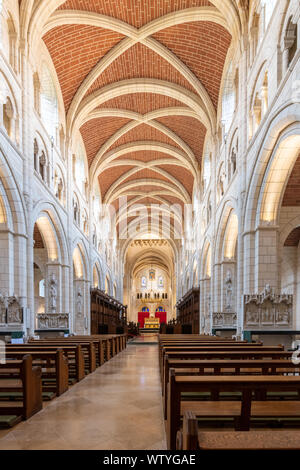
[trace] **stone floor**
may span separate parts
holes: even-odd
[[[9,449],[65,449],[144,450],[166,450],[166,445],[162,409],[161,391],[158,364],[158,353],[156,345],[144,345],[129,345],[126,350],[115,357],[91,374],[60,397],[52,401],[40,412],[27,421],[21,423],[8,432],[0,430],[0,450]]]

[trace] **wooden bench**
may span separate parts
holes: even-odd
[[[166,353],[169,359],[191,360],[194,359],[210,360],[223,359],[227,360],[248,359],[290,359],[293,353],[281,350],[275,350],[266,348],[257,350],[251,350],[242,348],[236,348],[232,350],[228,350],[225,348],[220,348],[215,348],[192,350],[194,349],[188,350],[184,349],[175,351],[166,349],[161,357],[160,368],[162,384],[164,379],[164,363]]]
[[[6,356],[8,357],[11,352],[14,352],[22,354],[32,354],[35,358],[39,358],[41,359],[46,356],[48,352],[55,353],[58,349],[62,349],[64,353],[68,360],[69,378],[71,382],[76,381],[82,380],[85,376],[85,370],[84,357],[82,349],[80,344],[76,345],[53,345],[49,346],[37,345],[33,346],[31,342],[27,344],[13,345],[6,345]]]
[[[0,401],[0,416],[13,416],[20,417],[26,420],[42,409],[42,396],[41,373],[41,367],[33,366],[32,361],[32,357],[29,355],[25,355],[22,361],[15,365],[13,370],[11,368],[11,378],[0,379],[0,393],[20,393],[21,399],[13,403],[10,400]],[[0,374],[3,369],[7,370],[4,364],[0,364]]]
[[[300,365],[295,364],[290,360],[262,360],[189,360],[176,360],[171,359],[167,356],[165,356],[164,373],[164,377],[162,389],[165,419],[167,419],[167,401],[169,377],[169,370],[174,368],[176,376],[185,375],[239,375],[243,374],[248,375],[252,374],[259,375],[276,375],[291,374],[295,375],[300,373]],[[218,398],[215,394],[214,399]]]
[[[185,411],[183,418],[183,428],[177,434],[176,449],[185,451],[200,450],[300,450],[300,431],[291,431],[287,430],[281,431],[267,431],[269,430],[244,432],[234,431],[223,431],[219,432],[207,431],[202,431],[198,430],[198,424],[196,414],[190,411]]]
[[[252,394],[261,391],[263,395],[266,392],[281,391],[285,392],[290,391],[295,391],[300,392],[300,377],[290,376],[272,376],[268,375],[258,376],[227,376],[225,381],[223,376],[184,376],[176,377],[175,371],[171,368],[168,395],[167,424],[167,436],[168,448],[172,450],[176,449],[176,435],[178,430],[180,430],[180,419],[185,411],[192,411],[199,417],[209,418],[230,417],[235,421],[235,430],[248,431],[250,428],[250,423],[251,417],[267,418],[270,417],[275,418],[298,417],[300,421],[300,401],[252,401]],[[218,393],[226,391],[235,392],[240,392],[242,397],[240,402],[222,401],[182,402],[181,398],[181,394],[185,392],[203,392]]]
[[[85,341],[87,342],[79,341],[81,342],[73,341],[66,341],[63,339],[54,339],[52,340],[34,340],[29,342],[28,345],[33,348],[37,347],[41,347],[45,346],[46,348],[54,346],[55,347],[61,347],[63,348],[71,346],[75,346],[80,345],[82,350],[84,354],[85,364],[85,368],[90,374],[96,370],[96,359],[95,348],[93,342]]]
[[[40,352],[36,351],[30,351],[34,366],[41,366],[42,376],[43,393],[47,392],[51,390],[55,392],[56,396],[59,396],[68,390],[69,385],[68,383],[69,373],[68,360],[62,349],[58,349],[55,351],[44,351]],[[16,360],[21,360],[24,355],[24,350],[20,351],[8,350],[6,352],[6,364],[4,364],[0,372],[0,377],[3,378],[8,373],[7,370],[16,363]],[[54,383],[50,383],[53,379]]]

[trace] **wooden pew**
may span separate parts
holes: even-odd
[[[21,363],[15,365],[11,373],[13,378],[0,379],[0,392],[10,393],[10,392],[14,393],[18,392],[22,394],[22,399],[18,402],[13,403],[10,401],[0,401],[0,415],[10,416],[8,415],[21,416],[23,420],[29,418],[42,409],[42,397],[41,374],[41,368],[32,365],[32,357],[29,355],[25,355]],[[4,365],[0,363],[0,374],[3,369]],[[6,372],[9,369],[5,368]]]
[[[198,430],[198,425],[195,413],[186,410],[183,417],[183,428],[177,434],[176,449],[185,451],[200,450],[300,450],[300,431],[291,430],[277,431],[270,431],[266,430],[258,431],[241,432],[235,431],[223,431],[219,432],[207,431],[202,431]]]
[[[75,342],[81,344],[79,343],[86,342],[91,342],[94,344],[96,359],[96,366],[98,367],[104,364],[104,362],[109,359],[107,359],[108,355],[110,358],[110,352],[108,352],[109,346],[109,340],[96,335],[90,336],[85,336],[81,335],[79,336],[75,335],[77,336],[73,336],[65,338],[66,342]]]
[[[79,344],[84,354],[85,364],[86,371],[87,369],[90,374],[96,370],[96,359],[95,348],[93,342],[86,341],[86,342],[69,341],[65,341],[64,339],[50,339],[48,340],[32,340],[27,344],[32,348],[39,348],[43,347],[47,348],[54,347],[60,347],[64,349],[70,347],[77,347]]]
[[[58,349],[55,351],[42,351],[42,355],[40,352],[31,351],[32,360],[34,365],[41,367],[42,375],[43,392],[46,392],[50,390],[54,390],[56,395],[59,396],[68,390],[69,384],[68,385],[69,371],[68,362],[67,358],[64,354],[62,349]],[[0,372],[0,377],[2,378],[7,374],[6,370],[11,368],[15,364],[17,360],[21,361],[24,354],[24,350],[20,351],[11,350],[8,348],[6,352],[6,363],[2,368]],[[49,384],[49,379],[54,380],[54,384]]]
[[[226,346],[222,347],[218,346],[214,347],[210,346],[211,347],[195,348],[185,348],[174,350],[172,349],[162,348],[160,360],[161,379],[163,383],[164,371],[164,360],[166,353],[170,359],[211,359],[263,359],[268,358],[272,359],[279,358],[290,358],[292,354],[289,352],[283,351],[283,346],[267,347],[262,347],[252,349],[244,346],[231,348]]]
[[[167,417],[167,401],[169,377],[169,370],[174,368],[176,376],[185,375],[230,375],[248,375],[252,374],[259,375],[267,375],[300,374],[300,365],[295,364],[290,360],[281,359],[273,360],[265,359],[251,360],[247,359],[243,360],[217,360],[185,360],[171,359],[167,356],[165,356],[164,371],[164,377],[162,389],[165,420]]]
[[[216,336],[204,335],[194,334],[188,335],[190,334],[178,334],[168,335],[160,334],[158,339],[167,340],[172,340],[170,341],[179,340],[192,340],[196,339],[202,341],[210,342],[217,341],[229,341],[234,342],[237,340],[230,338],[223,338]],[[247,341],[243,340],[239,342],[245,342]]]
[[[55,345],[48,346],[42,345],[37,345],[33,346],[31,342],[26,344],[14,345],[6,344],[6,353],[7,357],[12,352],[20,352],[20,354],[32,354],[35,358],[39,359],[43,359],[43,357],[47,357],[47,353],[51,352],[54,353],[59,349],[62,349],[64,353],[68,360],[69,372],[69,378],[72,382],[74,380],[78,381],[82,380],[85,376],[85,370],[84,357],[82,349],[80,344],[76,345],[61,345],[63,346]]]
[[[175,371],[171,368],[168,395],[167,428],[167,436],[168,448],[172,450],[176,449],[176,435],[178,430],[180,430],[180,417],[187,411],[192,411],[199,417],[211,418],[224,417],[232,417],[235,421],[235,426],[236,430],[247,431],[250,429],[250,417],[266,418],[271,417],[275,418],[300,417],[300,401],[252,401],[252,392],[295,391],[300,392],[300,377],[290,376],[228,376],[225,381],[223,376],[184,376],[176,377]],[[242,397],[241,402],[235,401],[236,402],[228,401],[182,402],[181,397],[181,393],[188,392],[204,392],[202,391],[213,393],[226,391],[242,393]]]

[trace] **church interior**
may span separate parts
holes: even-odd
[[[300,285],[300,0],[0,0],[0,450],[181,450],[300,449]]]

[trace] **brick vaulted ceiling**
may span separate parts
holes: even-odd
[[[205,0],[72,0],[58,1],[44,27],[43,39],[52,58],[60,85],[69,129],[79,128],[85,145],[90,172],[90,180],[99,181],[102,200],[116,205],[116,194],[126,195],[134,200],[140,194],[140,200],[150,203],[157,201],[156,196],[170,204],[191,202],[194,180],[200,172],[205,136],[213,130],[212,121],[216,118],[225,61],[232,38],[218,2]]]

